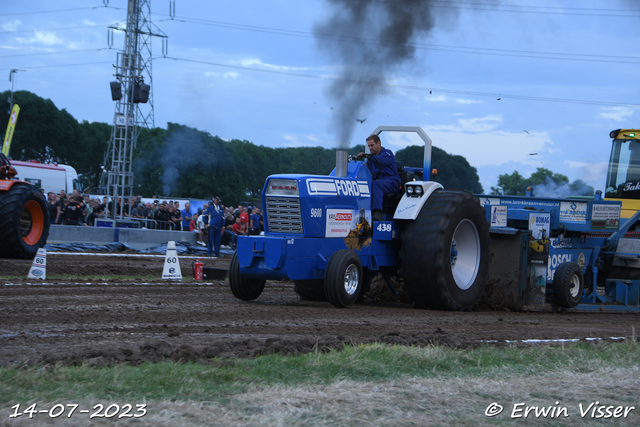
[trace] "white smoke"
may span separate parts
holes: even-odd
[[[547,177],[544,183],[533,187],[533,197],[556,198],[564,198],[572,196],[593,196],[594,192],[594,188],[588,185],[581,180],[577,180],[570,184],[568,183],[558,183],[554,181],[549,177]]]

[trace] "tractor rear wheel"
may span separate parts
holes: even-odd
[[[230,263],[229,272],[229,279],[231,291],[236,298],[248,301],[253,300],[259,297],[263,291],[265,286],[266,280],[256,279],[244,277],[240,272],[239,263],[237,253],[234,254]]]
[[[47,205],[44,197],[38,189],[26,183],[14,183],[8,191],[0,193],[0,257],[7,258],[21,258],[26,259],[33,258],[36,254],[38,249],[45,245],[49,232],[49,218]]]
[[[316,280],[298,280],[294,281],[294,290],[299,296],[301,300],[314,301],[327,301],[324,290],[324,282],[321,278]]]
[[[343,249],[334,253],[329,260],[325,273],[324,286],[325,294],[328,301],[333,305],[339,308],[349,307],[356,301],[362,288],[363,278],[363,271],[361,261],[359,257],[354,251],[347,249]]]
[[[417,307],[424,308],[455,310],[467,310],[478,304],[485,288],[490,258],[488,225],[485,214],[476,197],[467,192],[447,190],[437,190],[428,199],[415,221],[408,222],[402,233],[399,255],[401,266],[401,272],[405,280],[405,288]]]
[[[553,283],[554,299],[557,305],[566,308],[573,308],[577,306],[582,297],[584,286],[584,279],[581,267],[576,262],[564,262],[556,270],[554,276]]]

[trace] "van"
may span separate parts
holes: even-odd
[[[39,189],[43,189],[46,194],[51,191],[57,194],[63,189],[67,194],[71,194],[75,188],[82,193],[82,186],[75,169],[68,165],[48,164],[40,163],[36,161],[20,161],[12,160],[11,165],[18,171],[17,179],[23,180],[31,183]]]

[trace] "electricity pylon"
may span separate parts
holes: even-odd
[[[117,61],[114,65],[116,80],[111,82],[112,99],[116,101],[112,132],[105,157],[100,185],[112,199],[133,196],[133,182],[132,159],[141,127],[151,128],[155,127],[154,116],[151,37],[160,37],[162,41],[162,53],[166,56],[168,43],[166,35],[151,22],[151,0],[128,0],[128,8],[126,25],[119,24],[109,27],[108,39],[109,47],[113,46],[113,30],[125,32],[124,49],[117,54]],[[123,213],[124,203],[121,202],[119,215]],[[117,212],[110,212],[110,216],[114,216]],[[103,0],[106,6],[109,0]]]

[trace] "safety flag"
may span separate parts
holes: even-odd
[[[14,104],[12,109],[7,128],[2,148],[2,154],[8,157],[11,143],[20,108],[18,104]]]

